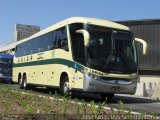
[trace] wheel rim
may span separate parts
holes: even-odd
[[[64,95],[69,95],[70,91],[69,86],[69,82],[67,81],[65,82],[64,83],[64,87],[63,85],[64,90],[63,91]]]
[[[23,85],[24,88],[26,88],[26,80],[24,80]]]
[[[22,77],[19,82],[19,85],[23,84],[22,83]]]

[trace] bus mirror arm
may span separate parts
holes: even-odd
[[[89,47],[89,42],[90,36],[88,32],[88,31],[81,29],[83,30],[76,30],[76,34],[77,33],[83,34],[84,38],[84,45],[87,47]]]
[[[139,38],[135,38],[135,41],[141,43],[143,46],[143,55],[146,55],[147,48],[147,44],[145,40],[144,42],[144,40]]]

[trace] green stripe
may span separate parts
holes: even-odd
[[[13,67],[18,67],[33,66],[43,65],[56,64],[60,64],[65,65],[69,67],[73,67],[72,68],[76,69],[81,72],[83,72],[84,68],[83,66],[79,64],[69,60],[63,59],[59,59],[55,58],[57,59],[49,59],[36,61],[21,63],[13,64]],[[75,68],[75,64],[76,64],[76,68]]]

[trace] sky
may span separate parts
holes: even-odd
[[[16,23],[41,26],[41,30],[42,30],[54,24],[67,18],[77,16],[90,17],[103,19],[107,19],[113,21],[129,20],[148,19],[155,19],[160,18],[160,0],[0,0],[0,46],[8,44],[12,42],[13,42],[14,31],[14,27]]]

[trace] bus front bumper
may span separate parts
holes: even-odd
[[[0,82],[7,83],[8,83],[12,81],[12,77],[2,76],[0,76]]]
[[[126,94],[135,94],[137,86],[137,78],[136,78],[132,80],[125,81],[121,79],[111,80],[104,80],[100,78],[96,78],[98,79],[92,77],[87,74],[85,74],[84,77],[83,90],[86,92],[99,93],[111,93]]]

